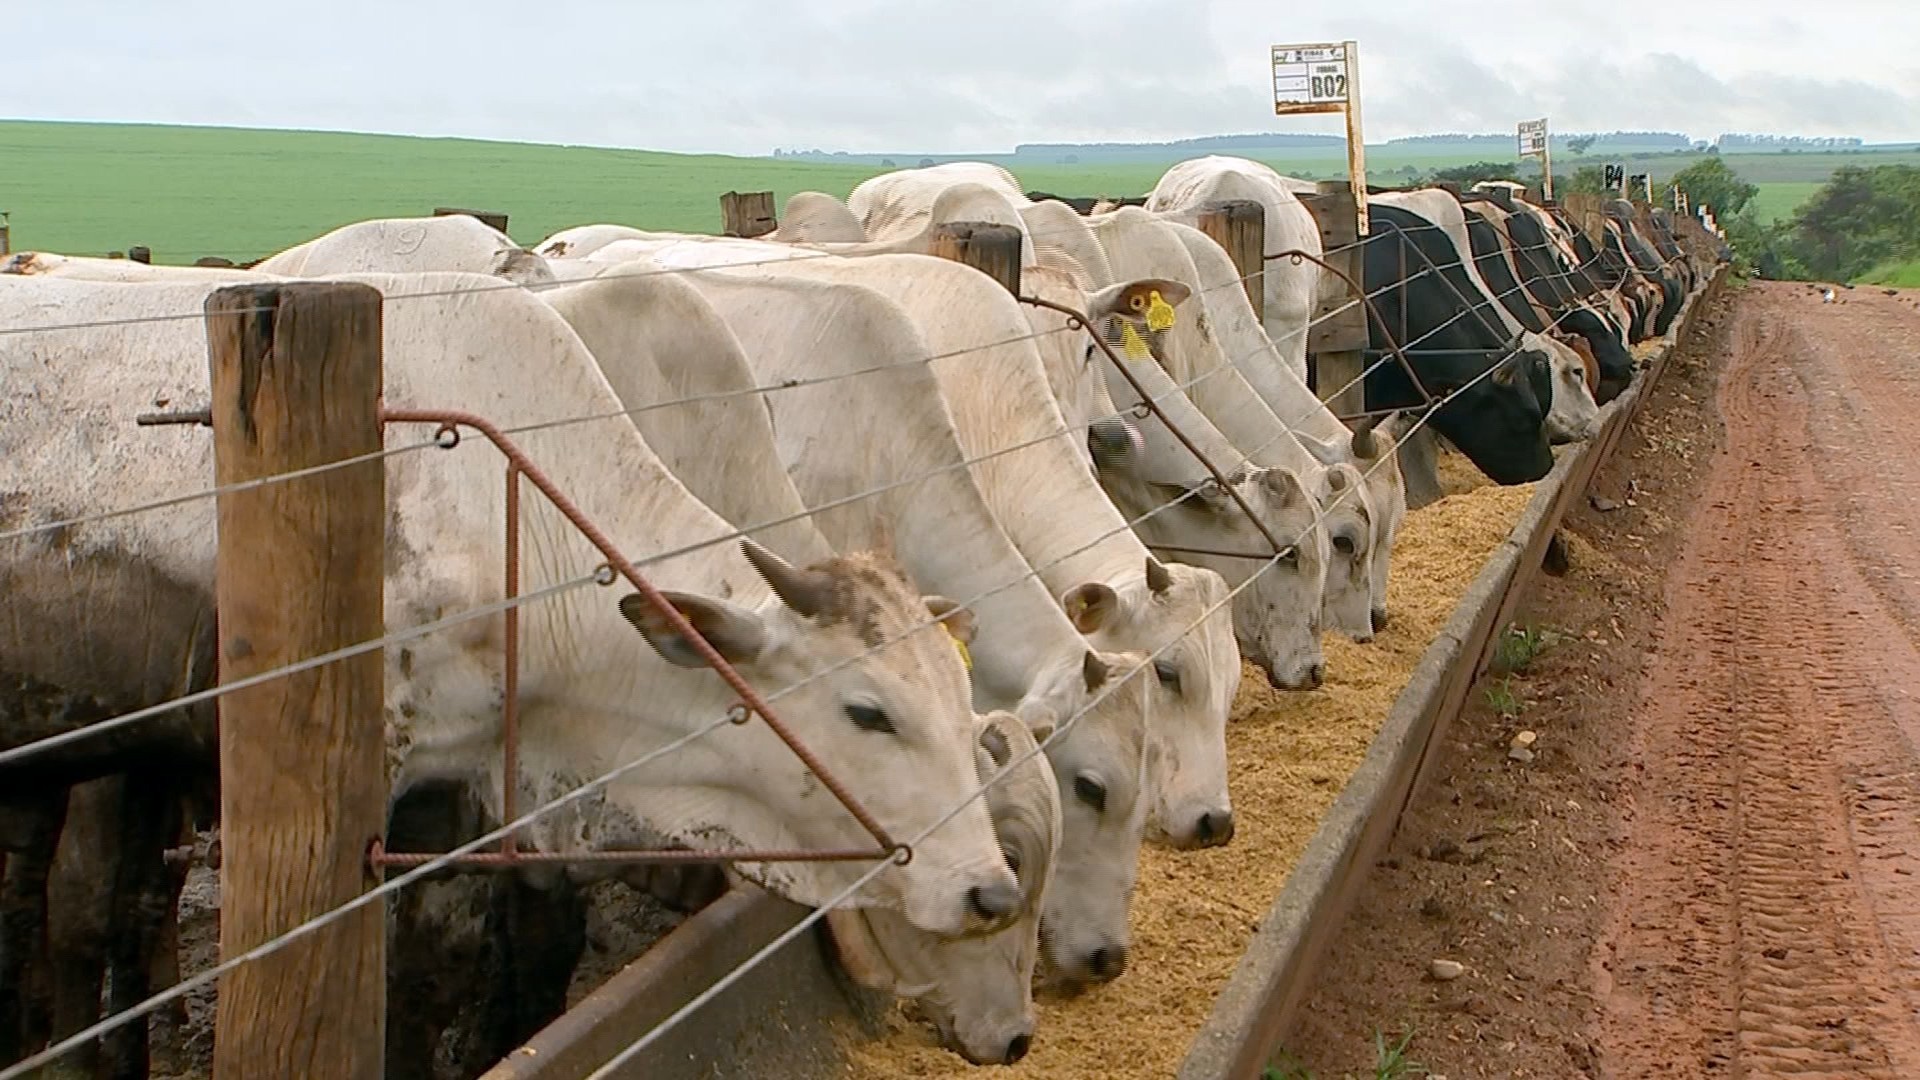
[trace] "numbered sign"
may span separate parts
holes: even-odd
[[[1518,151],[1520,156],[1538,156],[1546,153],[1548,144],[1547,119],[1542,119],[1520,122],[1517,129]]]
[[[1271,50],[1275,109],[1276,115],[1343,111],[1349,102],[1353,75],[1350,51],[1345,43],[1311,45],[1273,46]]]
[[[1609,191],[1624,193],[1625,189],[1625,174],[1623,165],[1610,163],[1603,166],[1603,187]]]

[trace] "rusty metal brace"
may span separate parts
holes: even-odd
[[[863,805],[776,715],[767,702],[665,597],[647,581],[611,541],[502,430],[483,417],[468,411],[382,408],[382,423],[425,423],[437,425],[435,444],[448,450],[460,444],[460,426],[476,429],[506,457],[505,595],[508,600],[520,595],[520,479],[528,480],[608,560],[601,568],[602,585],[623,576],[693,647],[740,699],[727,716],[734,724],[744,724],[757,713],[874,839],[877,849],[809,851],[661,850],[603,850],[579,852],[521,852],[512,831],[502,838],[500,851],[467,853],[447,859],[449,865],[506,869],[519,864],[610,863],[806,862],[891,860],[903,866],[913,858],[911,845],[895,841]],[[504,610],[503,767],[503,821],[516,821],[519,700],[519,606]],[[390,852],[378,836],[367,847],[370,867],[417,866],[442,856],[437,854]],[[212,427],[210,408],[139,414],[135,422],[142,426],[189,424]]]
[[[1294,545],[1283,545],[1224,474],[1168,416],[1134,374],[1093,327],[1089,316],[1068,306],[1038,297],[1022,295],[1017,298],[1022,303],[1059,312],[1068,318],[1068,329],[1082,329],[1141,398],[1141,402],[1194,457],[1210,475],[1214,483],[1236,503],[1273,549],[1273,556],[1259,556],[1263,559],[1281,556]]]

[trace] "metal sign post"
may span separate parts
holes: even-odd
[[[1545,200],[1553,200],[1553,183],[1551,167],[1550,144],[1547,118],[1519,122],[1517,129],[1518,152],[1521,158],[1532,156],[1540,158],[1542,173],[1542,190]]]
[[[1364,237],[1369,233],[1362,126],[1358,78],[1359,74],[1357,42],[1350,41],[1270,47],[1275,115],[1341,113],[1345,116],[1350,185],[1355,201],[1358,235]]]

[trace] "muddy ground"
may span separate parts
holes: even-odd
[[[1428,783],[1370,880],[1291,1036],[1281,1075],[1374,1076],[1376,1032],[1392,1045],[1411,1032],[1407,1056],[1440,1077],[1920,1076],[1920,510],[1920,294],[1844,289],[1832,305],[1805,284],[1755,283],[1729,289],[1711,310],[1562,531],[1573,553],[1570,572],[1537,577],[1517,624],[1539,640],[1508,651],[1524,670],[1483,676]],[[1460,963],[1458,978],[1435,979],[1433,960]],[[1533,732],[1532,757],[1511,752],[1520,733]]]

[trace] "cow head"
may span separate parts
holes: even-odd
[[[1360,470],[1350,463],[1341,462],[1323,467],[1313,477],[1315,498],[1322,510],[1322,525],[1328,538],[1329,552],[1322,615],[1325,625],[1360,643],[1370,642],[1374,636],[1371,586],[1372,550],[1375,534],[1371,501]]]
[[[943,1042],[975,1064],[1014,1064],[1028,1052],[1035,1029],[1031,986],[1037,962],[1042,897],[1048,893],[1061,840],[1061,804],[1054,776],[1030,732],[1009,713],[997,712],[980,718],[977,766],[981,783],[990,783],[985,799],[1002,852],[1021,887],[1020,913],[1009,927],[995,934],[969,938],[942,938],[917,929],[896,913],[882,909],[834,909],[826,916],[842,966],[861,984],[913,999],[935,1026]]]
[[[1615,325],[1600,312],[1582,303],[1569,309],[1557,319],[1560,326],[1586,346],[1583,356],[1592,358],[1597,369],[1592,393],[1597,404],[1603,405],[1619,396],[1631,381],[1634,369],[1634,361],[1624,339],[1624,328]]]
[[[1053,983],[1067,988],[1115,978],[1124,970],[1130,938],[1128,913],[1149,806],[1146,789],[1148,695],[1154,673],[1142,669],[1144,654],[1088,654],[1083,675],[1089,693],[1105,694],[1106,710],[1090,711],[1048,745],[1047,756],[1058,788],[1062,815],[1062,840],[1052,885],[1044,894],[1040,942]],[[1035,732],[1045,742],[1047,732]]]
[[[1225,580],[1209,569],[1162,561],[1148,556],[1142,576],[1128,576],[1117,586],[1091,581],[1066,592],[1060,601],[1074,624],[1097,648],[1154,655],[1147,689],[1149,823],[1159,838],[1181,849],[1214,846],[1230,841],[1234,828],[1227,779],[1225,726],[1241,674]]]
[[[1276,689],[1314,689],[1324,680],[1324,662],[1320,646],[1321,608],[1329,546],[1327,536],[1317,519],[1316,503],[1295,472],[1285,468],[1259,468],[1228,480],[1284,549],[1276,560],[1266,537],[1233,499],[1211,479],[1178,484],[1144,481],[1101,460],[1101,481],[1148,545],[1162,544],[1181,561],[1216,571],[1232,589],[1255,579],[1236,593],[1232,604],[1235,633],[1243,655],[1262,669]],[[1180,547],[1210,549],[1208,554],[1174,552]]]
[[[1529,483],[1545,476],[1554,465],[1545,427],[1552,390],[1548,356],[1536,350],[1502,351],[1482,358],[1446,358],[1448,362],[1428,364],[1422,376],[1430,390],[1439,395],[1455,395],[1433,415],[1432,426],[1497,484]],[[1498,364],[1490,376],[1479,378],[1491,361]]]
[[[1559,444],[1577,441],[1590,437],[1598,421],[1598,407],[1588,386],[1586,365],[1575,350],[1557,336],[1525,332],[1521,338],[1531,351],[1538,351],[1546,356],[1549,375],[1547,432],[1551,443]]]
[[[750,541],[743,541],[745,556],[776,596],[758,608],[699,593],[667,592],[664,597],[710,646],[755,686],[783,688],[778,712],[892,835],[904,839],[920,835],[977,789],[969,678],[953,642],[972,638],[971,614],[943,598],[921,596],[891,557],[859,552],[798,569]],[[878,876],[856,902],[899,909],[914,926],[934,934],[957,935],[998,930],[1019,914],[1019,889],[994,843],[986,808],[975,801],[915,845],[913,860]],[[807,848],[859,848],[872,840],[834,800],[821,798],[819,781],[767,732],[735,750],[749,758],[738,789],[729,793],[744,813],[771,816]],[[620,611],[663,659],[682,668],[707,667],[694,638],[685,635],[639,593],[621,598]],[[855,872],[848,867],[782,865],[757,871],[749,863],[742,871],[779,879],[771,888],[802,902],[820,903]]]

